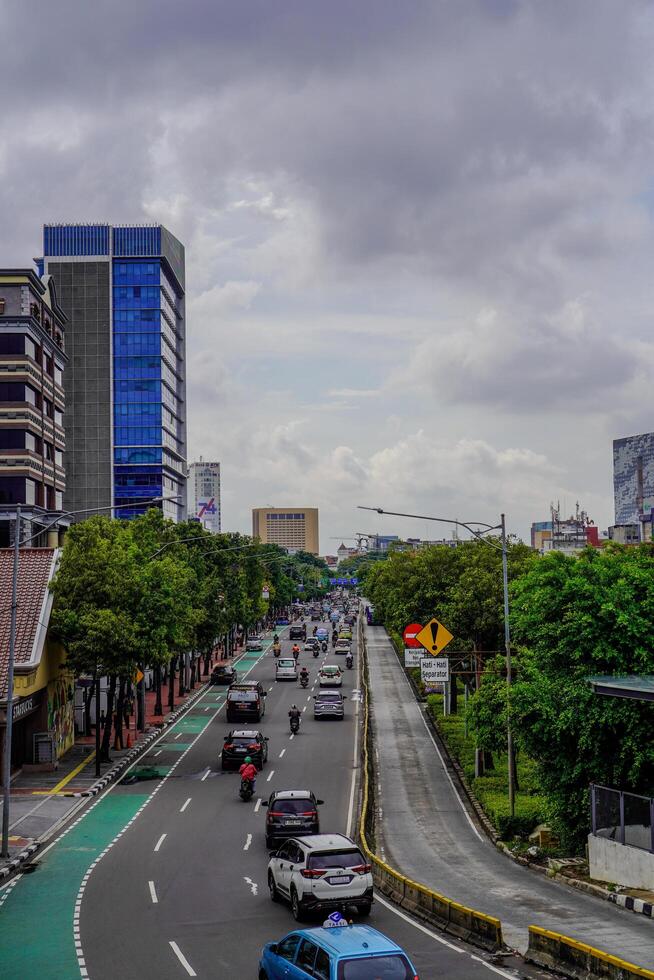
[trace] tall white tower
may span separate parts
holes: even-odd
[[[199,521],[205,529],[213,533],[219,533],[221,529],[221,491],[220,462],[206,462],[201,455],[199,461],[191,464],[189,470],[188,492],[189,496],[188,513],[189,519]]]

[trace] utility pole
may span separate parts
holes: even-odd
[[[508,763],[509,801],[511,817],[515,815],[515,761],[513,745],[511,722],[511,687],[512,683],[511,670],[512,666],[509,612],[508,583],[508,561],[505,516],[502,512],[501,520],[502,563],[503,579],[504,615],[505,648],[507,679],[507,741]]]
[[[9,825],[11,778],[11,760],[13,717],[13,697],[17,604],[17,596],[19,561],[20,532],[21,522],[21,505],[17,504],[16,519],[14,542],[11,609],[8,670],[7,679],[6,717],[4,752],[3,796],[2,844],[1,857],[9,857]]]

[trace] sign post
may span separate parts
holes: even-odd
[[[416,623],[411,623],[405,627],[403,631],[404,651],[404,662],[405,668],[412,667],[418,667],[424,654],[424,649],[417,639],[417,634],[423,630],[422,624]]]

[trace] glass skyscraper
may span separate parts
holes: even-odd
[[[178,500],[163,503],[164,514],[177,521],[186,517],[185,262],[183,245],[162,225],[132,226],[45,224],[43,270],[54,277],[61,305],[68,318],[67,340],[69,363],[65,376],[67,453],[67,483],[64,508],[75,511],[112,506],[116,517],[128,518],[145,510],[131,505],[158,496],[179,496]]]

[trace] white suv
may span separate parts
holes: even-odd
[[[339,665],[323,664],[318,673],[319,685],[321,687],[329,687],[342,686],[343,676]]]
[[[298,672],[296,660],[292,658],[280,658],[276,660],[276,680],[298,680]]]
[[[371,870],[356,843],[348,837],[337,834],[319,834],[308,837],[291,838],[271,857],[268,868],[268,885],[272,902],[284,898],[289,901],[294,918],[300,922],[309,911],[339,910],[355,905],[360,916],[369,914],[373,900],[373,882]]]

